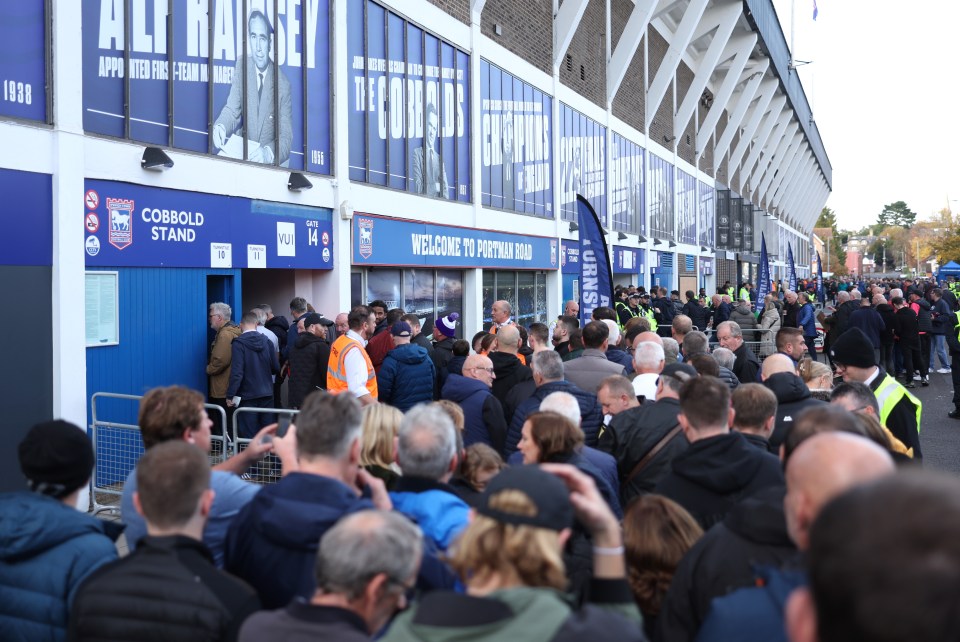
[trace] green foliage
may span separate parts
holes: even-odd
[[[890,226],[894,226],[903,227],[908,229],[913,226],[916,220],[916,213],[911,210],[904,201],[896,201],[896,202],[885,205],[878,217],[877,225],[883,228]]]
[[[949,233],[932,239],[930,244],[933,251],[936,255],[939,263],[942,265],[952,260],[960,262],[960,230],[954,229]]]
[[[821,228],[830,227],[835,233],[836,231],[837,221],[835,212],[830,208],[824,207],[814,227]]]

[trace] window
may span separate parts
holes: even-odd
[[[546,276],[545,272],[520,271],[493,271],[485,270],[483,274],[482,298],[483,302],[483,328],[488,331],[492,324],[490,313],[493,303],[498,300],[507,300],[513,308],[513,320],[526,327],[535,322],[546,322]]]
[[[463,306],[463,276],[461,271],[453,270],[408,269],[374,269],[353,273],[351,277],[351,297],[353,301],[367,303],[379,299],[384,301],[389,309],[400,307],[408,314],[415,314],[421,319],[421,330],[426,334],[433,333],[434,318],[454,312],[462,314]],[[461,328],[458,324],[456,337],[462,338]]]

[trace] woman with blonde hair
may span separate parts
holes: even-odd
[[[759,321],[759,340],[761,341],[760,352],[761,357],[770,356],[776,352],[776,335],[781,326],[781,319],[779,310],[774,302],[774,295],[768,294],[764,299],[764,306],[762,315]]]
[[[635,600],[644,618],[644,628],[651,640],[661,605],[680,560],[703,534],[703,530],[694,518],[679,504],[661,495],[650,494],[641,496],[629,505],[623,521],[628,581]]]
[[[546,642],[602,635],[618,640],[643,640],[639,615],[626,584],[622,537],[619,524],[589,477],[568,465],[549,464],[541,466],[523,466],[506,469],[491,481],[476,507],[476,514],[451,551],[450,562],[466,586],[465,594],[443,591],[428,592],[415,606],[399,616],[384,637],[383,641],[481,641],[520,640],[527,642]],[[567,583],[562,551],[570,535],[575,516],[592,533],[594,578],[589,603],[576,611],[562,595]]]
[[[400,424],[403,418],[403,413],[397,409],[386,404],[374,404],[363,408],[362,438],[360,462],[364,469],[383,480],[388,490],[392,490],[401,473],[395,461],[395,440],[398,436]]]
[[[803,358],[798,366],[799,374],[810,391],[812,397],[820,400],[829,402],[834,378],[833,372],[827,364],[808,358]]]

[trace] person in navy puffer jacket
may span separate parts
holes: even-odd
[[[429,354],[423,347],[411,343],[412,329],[409,324],[403,321],[398,321],[390,329],[395,348],[388,352],[377,376],[379,401],[393,406],[405,412],[419,403],[430,403],[433,399],[436,375],[435,366]]]
[[[118,557],[114,542],[124,528],[121,524],[101,520],[76,510],[77,496],[90,478],[94,463],[92,444],[83,429],[64,421],[51,421],[34,426],[19,446],[19,463],[32,491],[0,494],[0,640],[65,640],[69,609],[77,589],[90,573]]]
[[[492,393],[491,388],[495,376],[492,362],[488,357],[480,355],[471,355],[466,358],[462,369],[463,375],[452,374],[448,376],[441,392],[441,398],[457,403],[463,410],[465,417],[463,434],[464,448],[479,442],[489,445],[502,455],[507,428],[501,403]]]

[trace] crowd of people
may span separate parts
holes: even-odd
[[[622,640],[947,640],[957,637],[960,568],[960,480],[923,470],[919,435],[922,405],[911,393],[914,365],[932,357],[913,344],[921,311],[940,320],[948,350],[960,353],[955,298],[921,284],[878,283],[837,291],[837,311],[823,310],[826,360],[820,360],[807,332],[815,316],[808,292],[773,294],[757,304],[747,283],[734,301],[725,290],[703,304],[695,294],[619,287],[614,306],[597,308],[583,324],[575,300],[553,324],[518,325],[507,300],[491,305],[491,324],[467,340],[455,311],[432,319],[432,340],[417,317],[375,301],[328,319],[297,297],[290,304],[291,321],[260,305],[233,322],[229,305],[211,304],[210,400],[228,409],[251,407],[264,411],[237,414],[238,434],[248,445],[210,469],[211,436],[225,429],[211,421],[199,392],[176,386],[151,389],[140,401],[138,424],[146,450],[123,484],[120,522],[103,521],[74,509],[95,465],[94,449],[82,430],[60,420],[33,427],[17,452],[29,488],[0,498],[0,638],[95,640],[579,640],[606,634]],[[268,455],[279,461],[280,481],[258,485],[243,474]],[[271,419],[269,409],[298,410],[285,431]],[[123,530],[129,553],[119,559],[114,542]],[[883,348],[890,316],[894,349]]]

